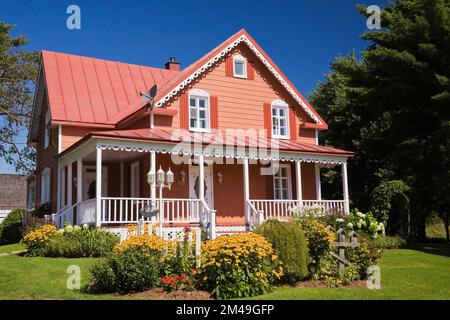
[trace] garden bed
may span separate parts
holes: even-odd
[[[156,289],[149,290],[142,292],[135,293],[131,293],[127,295],[128,297],[141,298],[146,298],[158,300],[211,300],[211,293],[204,291],[192,291],[178,290],[170,292],[166,292],[161,288],[154,288]]]

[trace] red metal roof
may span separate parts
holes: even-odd
[[[183,141],[200,142],[207,144],[210,142],[220,141],[226,137],[224,135],[220,136],[219,133],[207,133],[189,132],[185,130],[179,131],[181,129],[165,128],[146,128],[142,129],[122,130],[112,130],[92,132],[88,135],[90,137],[134,140],[149,141],[155,141],[169,143],[178,143]],[[349,156],[353,156],[353,152],[343,150],[329,147],[305,143],[292,140],[267,140],[268,147],[273,142],[279,143],[279,149],[283,151],[301,152],[313,154],[325,154],[341,156],[345,157]],[[259,141],[253,138],[247,137],[243,139],[235,135],[233,141],[234,146],[256,146]]]
[[[155,84],[162,87],[179,73],[179,71],[162,69],[123,63],[68,54],[48,51],[42,51],[42,60],[47,87],[52,123],[64,122],[87,123],[105,125],[116,125],[115,118],[131,104],[139,98],[138,91],[146,91]]]

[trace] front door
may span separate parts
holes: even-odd
[[[94,198],[96,197],[96,170],[95,166],[85,166],[83,172],[83,180],[82,201]],[[102,196],[107,196],[107,167],[102,167]]]
[[[199,199],[200,197],[199,189],[200,189],[199,169],[198,165],[190,165],[189,170],[189,179],[190,199]],[[205,181],[205,188],[204,192],[205,196],[205,200],[209,208],[213,208],[213,190],[212,165],[205,165],[204,169]]]

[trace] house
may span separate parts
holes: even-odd
[[[8,215],[10,211],[16,208],[25,208],[26,206],[27,178],[16,174],[0,174],[0,224],[7,215]]]
[[[42,50],[29,142],[37,147],[36,204],[50,202],[55,220],[94,224],[98,226],[115,226],[138,222],[142,208],[159,207],[160,213],[152,220],[165,226],[201,224],[208,227],[212,234],[247,230],[267,218],[288,219],[294,207],[315,205],[325,212],[335,211],[349,212],[346,161],[353,153],[318,145],[318,133],[327,129],[327,124],[287,78],[274,62],[245,30],[241,30],[189,66],[182,68],[174,58],[169,59],[164,68],[141,66]],[[343,167],[343,200],[322,200],[320,186],[320,167],[334,165]],[[170,187],[159,188],[152,177],[166,173],[174,180]],[[152,98],[148,90],[156,85],[156,95]]]

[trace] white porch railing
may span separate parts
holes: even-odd
[[[95,216],[96,206],[96,199],[94,198],[92,199],[86,200],[79,203],[77,209],[77,224],[81,225],[84,224],[95,224],[96,214]]]
[[[337,214],[344,213],[345,209],[345,200],[305,200],[301,201],[295,200],[265,200],[249,200],[251,216],[258,216],[258,218],[250,218],[256,221],[256,219],[261,220],[273,219],[282,220],[288,220],[292,217],[293,211],[299,207],[319,208],[324,214]],[[259,217],[261,211],[263,217]]]
[[[110,197],[101,197],[101,224],[120,224],[137,223],[141,217],[139,213],[142,208],[147,205],[151,205],[152,198],[132,198]],[[163,198],[162,200],[156,199],[154,204],[162,211],[162,221],[165,223],[200,223],[201,219],[202,205],[200,199],[185,199]],[[159,223],[161,215],[159,214],[152,218],[153,223]],[[143,220],[149,221],[148,217]],[[160,203],[162,202],[162,208],[160,208]]]

